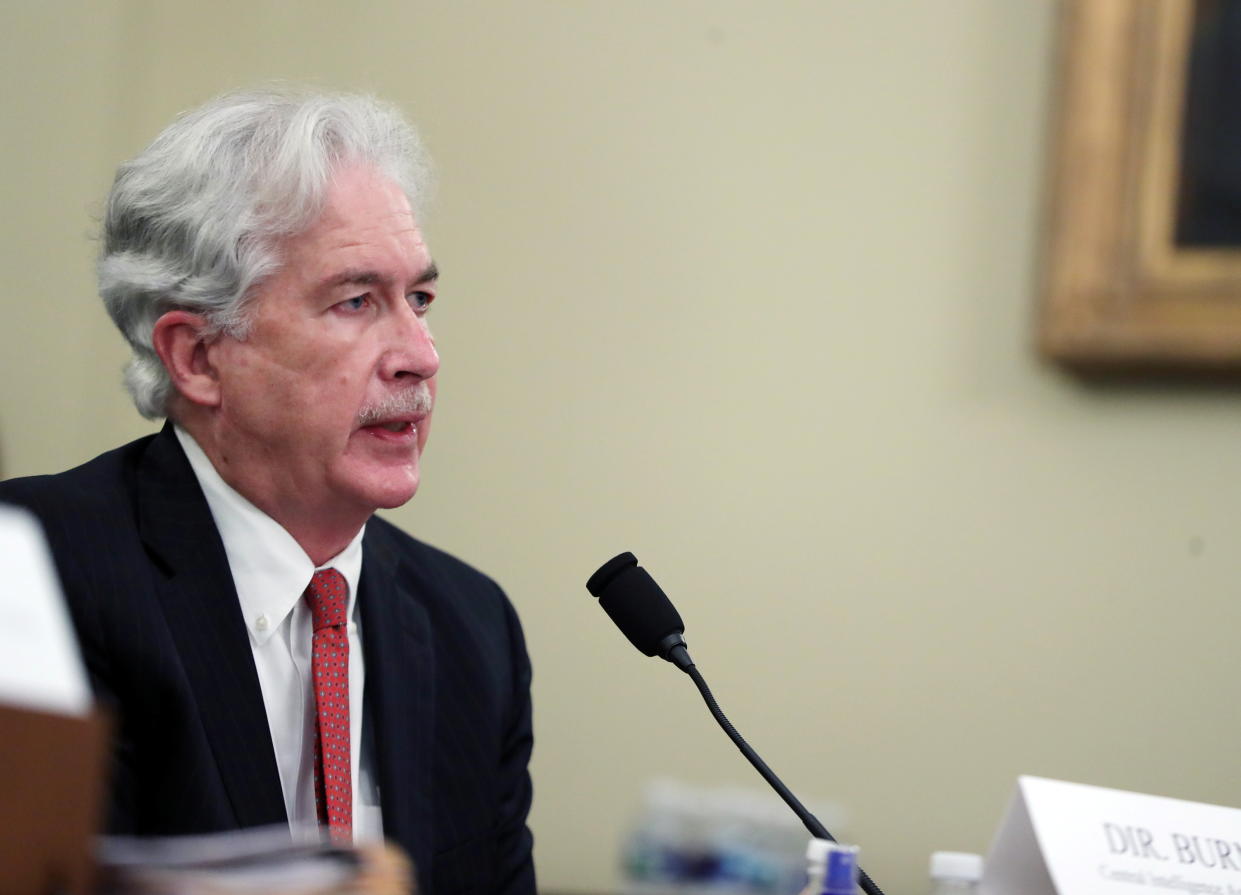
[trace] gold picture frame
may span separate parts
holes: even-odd
[[[1151,369],[1241,372],[1241,247],[1182,247],[1175,240],[1184,111],[1196,10],[1195,0],[1064,0],[1061,12],[1061,79],[1051,160],[1051,190],[1046,249],[1047,261],[1039,326],[1040,349],[1052,359],[1077,369]]]

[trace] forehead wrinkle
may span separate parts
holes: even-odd
[[[319,225],[324,231],[335,231],[353,229],[357,226],[371,230],[392,225],[393,219],[400,219],[390,232],[402,235],[412,233],[421,235],[419,223],[408,210],[394,209],[390,212],[377,215],[370,215],[367,219],[359,221],[352,215],[334,209],[330,215],[325,214]]]
[[[360,238],[347,241],[333,242],[326,247],[326,251],[337,251],[356,248],[362,248],[366,249],[376,245],[375,240],[368,235]],[[425,241],[419,228],[415,225],[390,235],[404,236],[408,234],[413,235],[417,246],[425,246]]]

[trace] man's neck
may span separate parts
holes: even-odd
[[[197,445],[216,474],[231,489],[286,530],[317,567],[341,552],[357,535],[372,513],[366,508],[348,509],[314,506],[295,493],[280,497],[275,489],[259,487],[263,478],[250,475],[254,472],[241,464],[226,462],[218,443],[205,428],[190,421],[179,421],[175,423]]]

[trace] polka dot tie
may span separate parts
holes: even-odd
[[[312,614],[313,628],[312,653],[312,674],[317,712],[314,766],[314,784],[319,824],[328,826],[330,838],[335,842],[350,843],[352,839],[352,815],[350,725],[348,682],[349,648],[346,629],[348,586],[342,574],[330,567],[315,573],[304,595]]]

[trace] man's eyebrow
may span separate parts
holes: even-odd
[[[421,285],[432,282],[437,280],[440,274],[437,266],[435,262],[431,262],[419,277],[414,281],[414,285]]]
[[[319,288],[326,291],[347,285],[358,285],[369,286],[384,282],[386,278],[377,271],[363,268],[349,268],[322,281]],[[423,285],[437,280],[439,276],[439,271],[436,263],[432,262],[412,281],[411,285]]]

